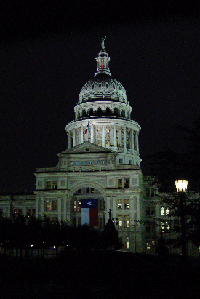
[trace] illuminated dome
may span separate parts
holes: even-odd
[[[104,40],[103,38],[101,45],[102,48],[98,54],[98,57],[96,58],[97,64],[97,71],[94,78],[88,81],[82,88],[79,95],[79,100],[78,105],[89,101],[97,101],[101,100],[106,101],[116,101],[128,104],[126,91],[122,84],[118,80],[111,78],[111,73],[109,68],[109,64],[110,58],[105,49]]]
[[[90,80],[83,86],[79,95],[79,104],[89,101],[102,100],[106,100],[117,101],[122,102],[127,104],[127,96],[126,91],[122,84],[118,81],[108,76],[100,76],[100,74],[95,77],[95,78]]]

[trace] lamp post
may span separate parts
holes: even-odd
[[[186,180],[179,180],[175,181],[176,188],[180,198],[180,209],[181,225],[182,243],[182,257],[184,261],[186,258],[186,234],[185,217],[185,193],[187,189],[188,183],[188,181]]]

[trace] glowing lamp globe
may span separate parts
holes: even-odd
[[[178,192],[186,192],[188,185],[188,181],[186,180],[176,180],[175,183],[177,191]]]

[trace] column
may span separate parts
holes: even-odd
[[[94,126],[95,125],[91,124],[91,143],[94,143]]]
[[[38,220],[39,214],[39,199],[36,195],[36,217]]]
[[[72,148],[71,147],[71,132],[68,132],[68,149]]]
[[[42,218],[44,215],[44,198],[41,198],[41,204],[39,213]]]
[[[128,152],[127,151],[127,137],[126,126],[124,126],[124,153]]]
[[[57,201],[58,207],[58,221],[60,222],[62,220],[61,211],[61,200],[64,200],[60,198],[58,198],[58,203]]]
[[[114,147],[117,147],[116,138],[116,125],[114,123]]]
[[[83,126],[81,124],[81,139],[80,137],[81,143],[85,142],[83,140]]]
[[[138,137],[139,133],[137,131],[136,136],[136,144],[137,150],[139,153],[139,144]]]
[[[67,214],[66,202],[67,198],[66,200],[66,195],[63,199],[63,208],[64,206],[63,211],[63,221],[66,221],[66,212]]]
[[[102,130],[102,147],[105,147],[105,125],[103,125]]]
[[[76,144],[76,138],[75,140],[76,137],[76,133],[74,128],[73,130],[73,148]]]
[[[132,128],[131,131],[131,149],[134,150],[134,133]]]

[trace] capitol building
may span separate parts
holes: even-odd
[[[168,207],[163,206],[159,199],[157,184],[154,178],[144,177],[140,168],[139,135],[141,126],[133,120],[131,115],[132,109],[127,98],[126,90],[120,82],[112,77],[109,66],[110,58],[105,50],[104,38],[101,43],[101,49],[96,58],[97,68],[94,78],[87,81],[80,91],[78,100],[74,110],[74,120],[67,124],[65,128],[68,141],[67,149],[58,154],[58,162],[56,166],[45,168],[37,168],[35,173],[36,181],[36,189],[33,195],[9,196],[0,196],[0,209],[3,217],[11,217],[16,214],[31,215],[41,218],[47,216],[53,221],[64,221],[72,226],[87,224],[97,229],[103,230],[110,217],[114,223],[124,250],[135,252],[155,253],[156,245],[161,233],[167,232],[169,225],[167,221]],[[155,223],[157,218],[163,218],[163,222]]]

